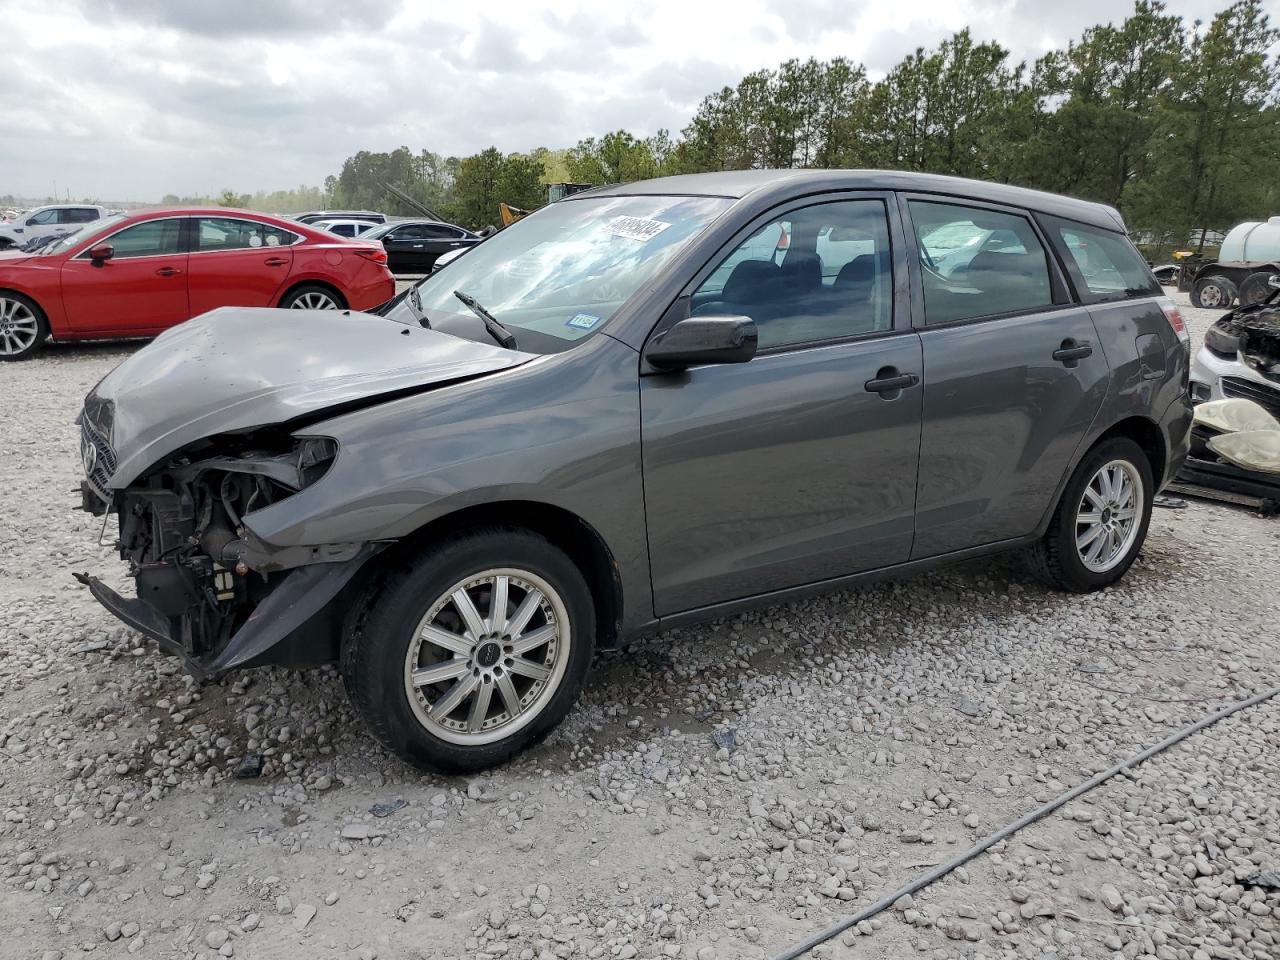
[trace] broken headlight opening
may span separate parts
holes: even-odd
[[[359,549],[328,548],[324,556],[305,550],[283,557],[264,549],[245,528],[244,518],[254,511],[276,503],[319,481],[333,464],[339,450],[336,441],[325,437],[301,437],[267,432],[206,440],[143,475],[135,484],[110,494],[119,525],[117,547],[137,585],[137,600],[126,600],[90,577],[81,578],[112,612],[197,668],[208,664],[247,621],[254,610],[287,578],[289,568],[303,563],[342,560]]]

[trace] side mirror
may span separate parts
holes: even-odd
[[[114,254],[114,249],[112,244],[104,242],[95,245],[89,249],[88,253],[91,261],[96,265],[100,266],[108,260],[112,258]]]
[[[754,321],[745,316],[698,316],[680,320],[650,343],[644,356],[652,366],[663,371],[678,370],[692,365],[705,364],[741,363],[752,360],[758,346],[758,332]]]

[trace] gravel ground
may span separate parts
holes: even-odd
[[[67,958],[84,952],[149,957],[765,957],[860,908],[1066,788],[1217,708],[1278,683],[1280,522],[1197,501],[1184,511],[1157,510],[1142,559],[1119,587],[1086,598],[1046,592],[1005,558],[801,602],[660,636],[600,660],[579,707],[548,743],[503,769],[467,780],[422,776],[382,752],[355,721],[335,673],[259,670],[201,687],[101,610],[69,575],[75,569],[121,574],[93,519],[73,509],[79,464],[73,418],[84,393],[132,347],[53,348],[36,361],[1,367],[0,482],[9,508],[0,535],[0,958]],[[1280,869],[1280,699],[1238,714],[1057,812],[914,898],[815,951],[817,956],[883,958],[1280,958],[1280,893],[1242,882],[1262,869]],[[246,751],[266,755],[261,778],[238,781],[232,771]],[[1197,342],[1214,315],[1188,309]]]

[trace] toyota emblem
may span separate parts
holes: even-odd
[[[87,438],[82,438],[81,448],[82,462],[86,476],[92,476],[97,463],[98,455],[95,445]]]

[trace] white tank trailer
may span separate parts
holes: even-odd
[[[1280,275],[1280,216],[1274,216],[1265,221],[1244,222],[1231,229],[1221,244],[1217,260],[1187,262],[1179,281],[1180,289],[1189,290],[1193,304],[1198,307],[1226,309],[1237,302],[1242,306],[1263,301],[1273,291],[1268,282],[1273,275]]]

